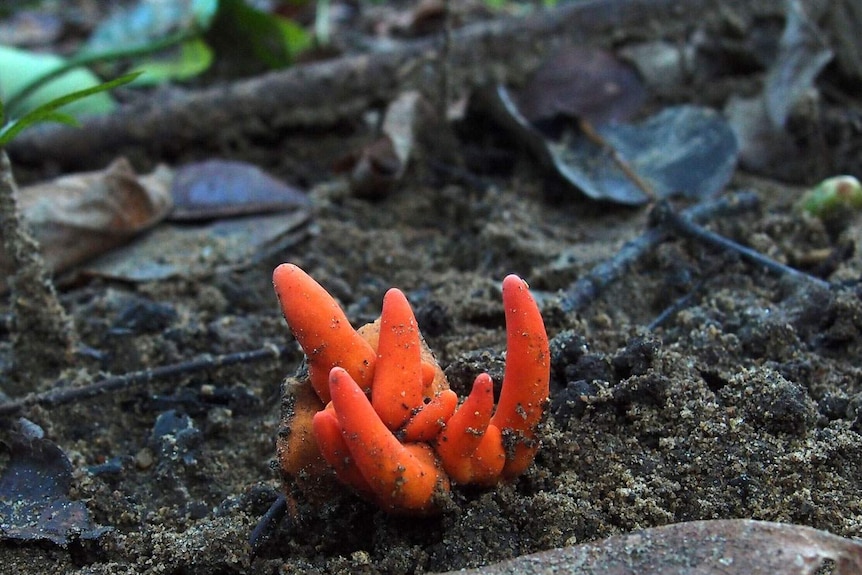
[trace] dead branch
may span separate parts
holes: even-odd
[[[167,157],[202,143],[217,149],[229,126],[235,139],[238,130],[247,135],[331,126],[389,100],[405,89],[420,89],[432,102],[440,87],[439,39],[432,38],[408,42],[390,51],[346,57],[280,71],[170,98],[157,97],[123,108],[110,116],[86,119],[81,130],[58,126],[37,127],[19,136],[8,150],[14,161],[35,166],[51,162],[68,168],[96,167],[121,153],[134,157]],[[454,30],[447,48],[448,74],[446,82],[453,95],[490,82],[519,83],[534,70],[548,52],[566,42],[611,45],[626,40],[682,38],[696,28],[717,26],[729,19],[736,26],[748,24],[754,17],[782,15],[785,0],[595,0],[564,5],[523,18],[496,19]]]
[[[15,415],[28,408],[35,406],[47,407],[67,404],[159,381],[174,381],[178,378],[203,371],[210,371],[238,364],[250,363],[268,359],[279,359],[285,356],[290,348],[283,346],[268,345],[261,348],[216,356],[206,355],[176,364],[165,365],[106,378],[92,384],[76,387],[60,387],[39,393],[31,393],[23,397],[12,400],[0,402],[0,418]]]
[[[666,228],[681,237],[697,241],[711,247],[729,252],[737,255],[743,259],[776,275],[790,278],[794,281],[802,283],[809,283],[827,291],[830,287],[830,283],[777,261],[746,246],[742,245],[701,226],[675,211],[668,201],[662,201],[655,206],[651,214],[651,219],[657,226]]]
[[[651,227],[642,234],[623,245],[619,251],[611,258],[598,264],[575,282],[562,294],[560,305],[564,313],[579,313],[599,297],[605,289],[625,275],[638,260],[665,240],[669,235],[669,230],[661,227]],[[706,200],[684,211],[683,215],[688,221],[699,222],[706,221],[716,217],[738,214],[756,208],[759,204],[759,197],[753,192],[744,191],[712,199]]]

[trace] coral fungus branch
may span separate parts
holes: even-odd
[[[540,313],[525,281],[515,275],[509,275],[503,281],[503,300],[505,311],[507,335],[507,352],[504,379],[498,404],[491,423],[499,428],[510,443],[503,474],[504,478],[512,478],[522,474],[531,463],[538,448],[535,434],[549,396],[550,355],[548,339]]]
[[[371,396],[374,409],[389,429],[398,430],[423,402],[422,392],[423,388],[419,332],[413,312],[405,296],[400,290],[393,288],[388,291],[384,297],[380,325],[380,333],[378,343],[378,358]]]
[[[273,283],[286,321],[307,357],[311,384],[323,402],[329,402],[328,372],[335,366],[343,367],[363,389],[369,389],[376,355],[369,343],[354,330],[343,311],[333,297],[319,284],[298,267],[292,264],[282,264],[273,271]]]
[[[437,491],[448,489],[448,481],[438,468],[430,447],[424,444],[412,444],[402,445],[380,419],[367,397],[344,369],[333,368],[330,378],[330,393],[346,443],[357,467],[374,492],[380,505],[393,511],[400,510],[420,512],[431,510]]]
[[[531,464],[539,444],[537,430],[547,401],[550,370],[548,341],[541,315],[523,280],[512,274],[503,280],[503,291],[508,345],[505,374],[498,406],[494,409],[494,386],[489,374],[479,374],[467,399],[457,408],[458,398],[421,336],[411,307],[402,291],[392,288],[385,295],[380,319],[354,331],[343,312],[321,286],[295,266],[286,263],[275,270],[274,283],[288,323],[308,356],[309,377],[288,378],[283,386],[285,395],[278,444],[279,461],[286,480],[300,488],[320,485],[331,467],[338,480],[390,513],[437,514],[453,479],[456,483],[489,486],[518,476]],[[326,389],[321,389],[320,378],[326,369]]]

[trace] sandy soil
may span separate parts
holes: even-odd
[[[860,535],[860,438],[858,410],[861,307],[854,283],[827,292],[770,276],[730,257],[684,241],[667,241],[581,315],[562,314],[553,296],[643,228],[644,213],[614,209],[582,216],[574,205],[545,202],[539,185],[527,181],[480,192],[450,185],[434,188],[415,183],[377,203],[316,194],[316,235],[292,250],[247,271],[199,282],[177,281],[138,286],[95,284],[67,293],[64,299],[87,343],[107,354],[101,368],[117,372],[168,363],[203,352],[224,353],[289,340],[270,287],[270,270],[279,260],[298,262],[340,298],[357,324],[376,315],[385,288],[396,284],[411,296],[427,339],[458,390],[463,392],[478,365],[499,376],[504,336],[498,281],[509,271],[524,275],[541,298],[553,349],[552,408],[542,434],[544,443],[534,466],[518,480],[491,490],[455,489],[455,505],[438,519],[391,518],[346,491],[319,507],[300,502],[298,516],[283,521],[252,563],[248,556],[250,531],[281,488],[272,464],[280,379],[297,368],[302,356],[241,366],[53,409],[34,409],[26,414],[69,454],[75,469],[72,497],[85,501],[96,523],[115,528],[98,542],[72,552],[52,546],[4,545],[4,572],[51,573],[77,565],[92,573],[140,572],[144,567],[162,572],[412,573],[472,566],[533,551],[600,538],[638,528],[694,519],[746,517],[805,524],[848,536]],[[789,255],[854,240],[861,229],[856,221],[832,241],[816,221],[796,216],[781,199],[781,187],[748,179],[737,184],[759,188],[768,202],[764,210],[721,222],[717,228],[741,240],[770,246],[775,255]],[[124,309],[141,302],[174,310],[165,325],[119,334],[111,331]],[[153,433],[156,419],[170,409],[189,416],[195,433],[184,441]],[[675,299],[701,283],[691,304],[652,332],[644,327]],[[852,279],[859,267],[855,257],[841,263],[835,275]],[[98,465],[116,457],[120,465],[111,472],[98,472]]]
[[[204,353],[219,354],[291,342],[271,287],[271,270],[284,260],[299,264],[341,300],[355,326],[376,318],[385,289],[397,285],[409,295],[425,337],[458,392],[463,393],[479,368],[500,379],[505,339],[499,283],[508,272],[525,277],[539,298],[552,344],[552,397],[537,461],[521,478],[490,490],[454,488],[452,506],[439,518],[390,517],[346,490],[320,505],[299,499],[296,513],[277,524],[252,560],[248,537],[282,488],[274,463],[280,381],[302,364],[298,346],[282,360],[266,360],[151,384],[61,407],[29,409],[24,413],[69,455],[74,471],[70,497],[85,502],[95,524],[113,528],[96,541],[68,545],[0,542],[0,573],[80,573],[423,573],[475,566],[539,550],[594,540],[640,528],[698,519],[743,517],[803,524],[851,537],[862,537],[862,305],[858,280],[862,265],[862,217],[853,214],[831,227],[791,209],[800,188],[739,173],[727,189],[756,191],[761,208],[710,223],[710,228],[773,257],[829,279],[831,290],[777,276],[692,241],[669,238],[579,314],[562,311],[558,294],[647,228],[647,210],[592,204],[578,198],[549,197],[544,180],[523,157],[510,174],[483,177],[476,186],[426,170],[410,173],[391,195],[375,200],[356,199],[336,184],[314,187],[311,237],[242,271],[143,284],[97,281],[65,289],[62,300],[90,352],[63,374],[66,381],[88,383],[99,373],[119,373],[178,362]],[[286,146],[267,144],[238,154],[290,179],[297,159],[283,160]],[[663,310],[688,293],[688,303],[653,330],[647,327]],[[0,350],[8,359],[10,333],[3,329]],[[335,144],[321,143],[329,161]],[[0,467],[10,457],[0,449]]]

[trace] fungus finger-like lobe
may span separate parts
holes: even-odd
[[[500,481],[504,467],[507,462],[501,430],[495,424],[489,424],[479,444],[471,457],[472,469],[471,484],[487,487],[494,486]]]
[[[458,398],[457,394],[451,390],[445,389],[435,396],[414,415],[410,419],[401,431],[400,436],[403,442],[431,442],[437,437],[455,411],[457,406]]]
[[[434,510],[436,495],[442,490],[448,489],[448,482],[444,474],[439,470],[432,449],[424,444],[402,445],[381,420],[371,403],[356,383],[344,369],[333,368],[330,375],[330,392],[343,436],[355,464],[373,492],[375,501],[387,511],[430,512]]]
[[[507,351],[504,378],[497,407],[491,422],[500,429],[507,441],[511,441],[511,445],[507,445],[507,461],[502,474],[508,479],[519,475],[531,464],[538,446],[534,436],[549,397],[550,357],[548,338],[540,312],[524,280],[515,275],[509,275],[503,281],[503,294],[507,334]]]
[[[390,289],[384,298],[380,319],[354,331],[337,302],[316,282],[295,265],[283,264],[275,270],[273,280],[286,319],[308,358],[310,382],[283,400],[283,421],[278,443],[280,461],[285,478],[315,477],[327,463],[341,483],[352,488],[387,512],[425,516],[441,512],[440,497],[450,489],[449,481],[488,487],[521,474],[532,462],[539,445],[536,433],[548,400],[550,365],[549,345],[541,314],[524,280],[512,274],[502,282],[507,334],[506,372],[495,411],[493,382],[488,374],[479,374],[461,407],[442,370],[422,338],[409,302],[400,289]]]
[[[419,330],[411,307],[404,294],[396,288],[392,288],[384,295],[377,351],[377,359],[371,394],[372,405],[382,421],[391,431],[400,429],[417,408],[423,405],[423,371]]]
[[[353,329],[344,312],[335,300],[323,287],[296,265],[286,263],[278,266],[273,273],[273,284],[285,318],[294,336],[307,356],[310,382],[324,404],[330,400],[328,382],[330,370],[336,366],[343,367],[364,390],[371,386],[376,355],[370,344]]]
[[[430,363],[426,361],[422,361],[421,366],[422,382],[423,390],[431,397],[434,391],[438,391],[435,388],[436,381],[438,377],[439,366],[435,363]]]
[[[341,426],[335,411],[331,409],[326,409],[318,412],[313,419],[313,430],[317,445],[323,458],[332,468],[341,482],[353,488],[360,493],[366,496],[372,496],[373,493],[368,483],[353,462],[347,443],[343,436]]]
[[[436,450],[446,472],[455,482],[463,484],[472,482],[474,478],[474,454],[482,442],[489,424],[494,405],[493,382],[488,374],[484,373],[476,377],[469,396],[448,421],[445,429],[441,432],[436,445]],[[498,450],[502,455],[502,443]]]

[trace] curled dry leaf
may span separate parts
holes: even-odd
[[[740,162],[744,167],[762,174],[789,179],[805,179],[811,164],[805,161],[805,154],[786,127],[789,118],[795,106],[805,99],[815,87],[816,78],[833,57],[833,52],[826,43],[823,34],[809,17],[801,3],[795,0],[787,3],[787,18],[780,44],[780,50],[775,62],[770,67],[762,93],[752,98],[731,97],[726,105],[725,113],[740,145]]]
[[[64,176],[54,180],[21,189],[19,201],[23,215],[41,246],[43,257],[49,269],[56,273],[66,270],[126,242],[163,219],[171,209],[172,203],[168,189],[170,174],[168,168],[160,168],[147,176],[139,176],[125,159],[121,158],[112,163],[106,170]],[[0,256],[0,276],[4,277],[12,272],[9,262]]]
[[[476,569],[457,571],[462,575],[546,574],[567,573],[574,575],[598,574],[609,575],[649,575],[672,574],[699,575],[746,575],[755,574],[786,575],[814,575],[828,561],[832,561],[834,575],[854,575],[862,573],[862,543],[804,526],[739,519],[688,522],[647,529],[593,543],[551,550],[524,556]]]
[[[417,91],[408,91],[403,93],[388,106],[381,129],[380,137],[363,148],[344,157],[335,166],[335,171],[348,173],[351,189],[355,195],[367,198],[376,198],[384,196],[392,190],[402,178],[409,164],[420,165],[426,156],[443,156],[455,149],[451,132],[445,123],[437,119],[433,107]]]
[[[25,542],[48,541],[58,545],[65,545],[73,541],[96,540],[107,532],[110,528],[95,525],[91,520],[86,505],[83,501],[74,501],[69,498],[69,492],[72,481],[73,467],[65,453],[54,443],[44,437],[44,432],[34,423],[22,419],[14,424],[6,445],[9,453],[9,458],[0,476],[0,540]]]
[[[800,0],[791,0],[788,4],[786,25],[782,35],[777,61],[769,69],[764,89],[766,111],[773,125],[777,129],[784,127],[794,105],[804,98],[813,85],[816,78],[833,56],[833,52],[826,42],[824,35],[809,18]]]
[[[635,70],[609,52],[598,48],[578,46],[567,46],[560,49],[545,61],[518,96],[518,108],[525,118],[534,124],[552,120],[559,116],[571,119],[583,119],[596,126],[610,122],[619,122],[631,119],[646,101],[647,93]]]
[[[277,212],[308,207],[310,202],[305,192],[284,183],[253,164],[235,161],[213,159],[187,165],[177,169],[171,188],[174,206],[169,219],[176,221],[200,221],[226,217]]]

